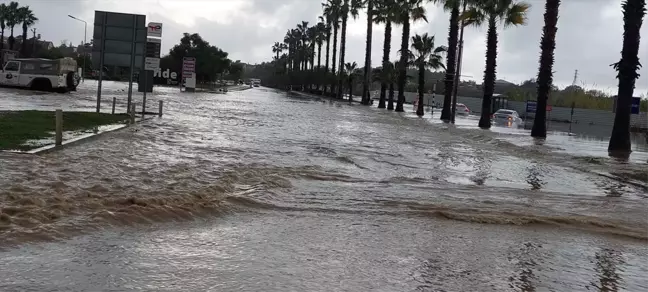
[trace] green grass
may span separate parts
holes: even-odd
[[[620,172],[612,173],[612,174],[622,178],[625,179],[633,179],[644,183],[648,183],[648,171],[643,171],[637,170],[639,171],[631,172]]]
[[[0,150],[17,150],[24,151],[36,148],[44,145],[23,145],[26,141],[53,138],[55,129],[55,111],[0,111]],[[63,131],[77,131],[90,130],[98,126],[124,123],[129,117],[125,114],[121,114],[113,115],[104,113],[86,112],[67,112],[63,111]]]

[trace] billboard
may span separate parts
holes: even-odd
[[[144,63],[143,58],[147,41],[146,16],[144,15],[129,14],[100,11],[95,11],[92,57],[93,64],[98,64],[103,63],[104,66],[110,66],[131,67],[131,63],[136,69],[140,69]],[[130,58],[134,56],[134,59]]]
[[[132,83],[135,72],[143,67],[144,61],[145,46],[147,38],[146,16],[142,15],[100,11],[95,11],[93,36],[92,41],[92,58],[93,64],[99,64],[98,68],[104,68],[108,66],[121,67],[125,67],[129,69],[129,81],[127,110],[130,111],[132,98]],[[103,74],[99,74],[96,111],[100,113],[102,78]]]

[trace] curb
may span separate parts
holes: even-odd
[[[135,124],[125,124],[119,125],[114,128],[106,130],[96,133],[91,133],[82,135],[65,141],[59,146],[52,144],[44,146],[27,151],[22,151],[0,150],[0,152],[8,153],[23,154],[34,154],[38,155],[53,152],[59,150],[75,145],[95,139],[104,134],[110,133],[134,126],[142,122],[147,121],[155,117],[150,117],[148,118],[142,118],[136,119]]]

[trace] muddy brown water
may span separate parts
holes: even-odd
[[[523,130],[507,129],[477,130],[476,119],[461,119],[456,127],[425,118],[293,95],[262,88],[224,94],[179,94],[175,88],[159,88],[149,103],[165,99],[165,116],[88,142],[41,156],[0,153],[0,291],[507,291],[648,291],[648,214],[646,189],[597,173],[645,168],[643,146],[639,144],[630,162],[619,163],[596,155],[598,144],[555,135],[544,144],[530,143]],[[71,95],[28,95],[9,99],[15,106],[44,108],[65,105],[69,108],[92,108],[93,94],[83,89]],[[105,99],[123,95],[123,84],[109,84]],[[585,159],[574,155],[585,151]]]

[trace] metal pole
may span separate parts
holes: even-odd
[[[113,97],[112,108],[112,112],[113,116],[115,114],[116,98],[117,97]]]
[[[102,35],[100,47],[101,48],[100,55],[99,77],[98,82],[97,99],[97,103],[96,112],[98,113],[100,112],[101,98],[102,83],[103,75],[104,61],[105,41],[106,31],[107,15],[103,13],[102,28]]]
[[[463,48],[464,29],[465,25],[463,19],[460,24],[461,26],[459,45],[458,51],[457,68],[455,71],[452,103],[451,112],[451,123],[455,123],[456,112],[457,96],[458,89],[460,80],[462,60]],[[464,1],[462,15],[465,13],[467,2]]]
[[[136,33],[137,29],[136,24],[137,24],[135,15],[134,17],[133,15],[132,36],[131,51],[129,83],[128,89],[127,102],[127,108],[129,109],[131,108],[132,100],[132,90],[135,61],[136,47]]]
[[[129,110],[130,123],[132,126],[135,122],[135,110],[136,112],[135,104],[132,104]]]
[[[86,68],[87,68],[86,63],[87,54],[86,53],[87,31],[87,22],[83,20],[78,18],[71,15],[69,15],[67,16],[73,19],[84,23],[84,39],[82,47],[83,47],[83,56],[84,58],[83,63],[83,67],[81,77],[83,81],[85,80],[84,76]],[[105,23],[105,18],[104,20],[104,25]]]
[[[163,100],[160,100],[159,103],[159,111],[158,113],[159,117],[162,117],[163,113]]]
[[[436,79],[434,85],[433,83],[432,96],[432,107],[430,109],[431,115],[433,115],[434,111],[435,95],[437,83]]]
[[[62,137],[63,119],[62,110],[60,109],[56,109],[55,114],[55,146],[61,146],[62,144]]]
[[[87,50],[86,45],[87,41],[86,36],[87,38],[87,23],[86,21],[82,21],[84,22],[84,34],[83,53],[83,66],[82,75],[81,77],[83,82],[85,81],[85,77],[87,67],[86,64],[87,54]]]

